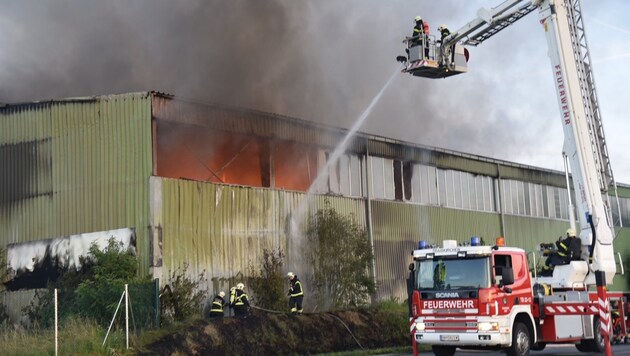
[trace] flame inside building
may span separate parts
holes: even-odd
[[[174,125],[170,123],[157,121],[158,138],[157,143],[157,176],[179,178],[217,183],[243,185],[301,191],[307,191],[318,172],[318,148],[284,140],[252,137],[237,133],[207,128],[203,130],[198,127],[187,125]]]

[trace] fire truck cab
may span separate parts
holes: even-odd
[[[531,274],[526,252],[522,249],[504,246],[504,241],[501,237],[494,246],[482,245],[480,239],[473,237],[469,243],[459,244],[454,240],[445,240],[442,247],[430,246],[423,242],[419,242],[419,248],[413,252],[414,263],[410,267],[410,304],[412,317],[410,326],[414,343],[430,345],[437,356],[453,355],[458,347],[473,349],[505,349],[509,355],[527,355],[530,349],[541,350],[549,343],[576,343],[581,350],[601,352],[604,346],[600,330],[596,294],[576,288],[551,294],[545,292],[546,286],[539,283]]]

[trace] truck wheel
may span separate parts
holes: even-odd
[[[585,340],[584,344],[585,344],[590,352],[594,352],[601,353],[605,352],[605,347],[604,340],[603,336],[601,332],[601,324],[600,319],[596,316],[593,323],[593,330],[594,338],[592,339]]]
[[[541,351],[545,349],[546,345],[546,343],[544,342],[540,342],[533,344],[530,348],[530,350],[535,351]]]
[[[582,340],[581,342],[575,345],[576,349],[581,352],[590,352],[590,349],[587,343],[585,342],[588,340]]]
[[[453,356],[455,352],[456,348],[457,347],[451,346],[445,346],[433,345],[432,348],[433,353],[437,356]]]
[[[531,340],[528,329],[525,324],[520,322],[516,322],[513,327],[512,340],[512,346],[506,350],[508,356],[528,356],[531,346]]]

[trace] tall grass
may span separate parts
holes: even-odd
[[[102,346],[103,341],[107,330],[90,320],[81,318],[65,320],[59,327],[58,344],[58,354],[63,355],[119,355],[132,354],[133,352],[125,350],[125,339],[124,330],[113,330],[108,337],[106,344]],[[3,327],[0,331],[0,355],[55,355],[54,328],[44,329],[35,327],[30,329],[25,329],[17,327]]]

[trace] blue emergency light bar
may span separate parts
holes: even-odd
[[[472,236],[471,239],[471,246],[481,246],[481,238],[477,236]]]
[[[425,240],[420,240],[418,243],[418,249],[423,249],[427,248],[427,241]]]

